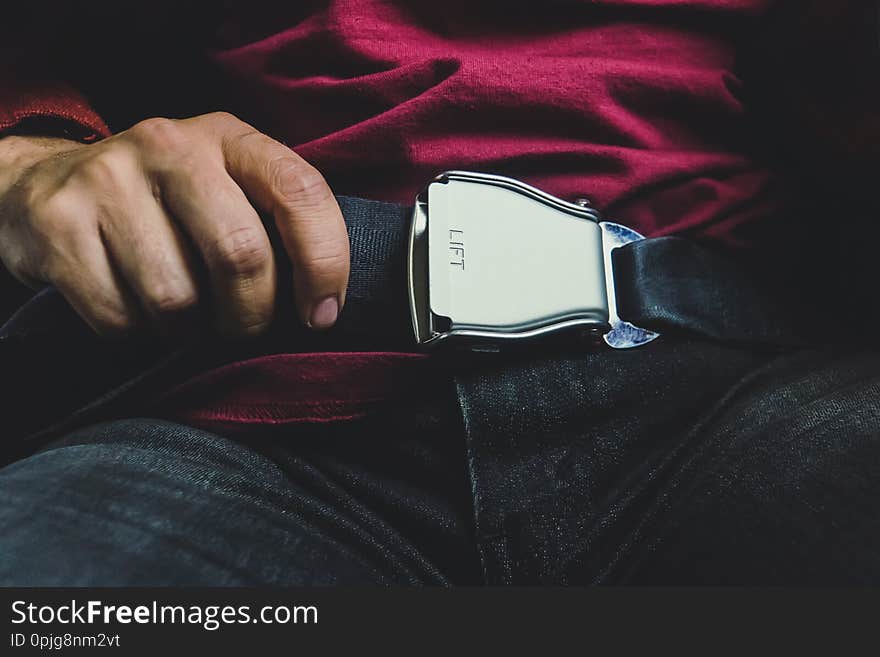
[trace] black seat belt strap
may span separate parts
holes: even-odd
[[[621,318],[641,327],[663,334],[686,334],[725,343],[780,348],[801,344],[817,338],[808,334],[815,323],[808,321],[808,312],[803,306],[797,291],[780,280],[779,272],[768,272],[765,268],[735,260],[712,249],[678,237],[661,237],[633,242],[612,251],[618,308]]]

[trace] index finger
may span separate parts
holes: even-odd
[[[223,120],[226,125],[221,138],[223,153],[229,174],[256,205],[272,214],[286,251],[291,260],[297,305],[302,321],[316,329],[328,328],[335,322],[344,302],[350,267],[349,241],[341,211],[332,192],[321,174],[289,148],[234,118]]]

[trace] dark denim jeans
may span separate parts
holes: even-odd
[[[79,430],[0,472],[0,585],[266,585],[379,583],[384,584],[444,584],[479,581],[479,563],[474,545],[464,442],[455,414],[433,400],[428,404],[418,401],[405,411],[389,410],[344,426],[318,425],[262,431],[236,440],[156,419],[133,419],[103,423]]]
[[[564,584],[878,584],[880,576],[880,353],[848,347],[775,355],[669,337],[640,350],[483,361],[457,377],[460,406],[451,381],[447,394],[433,393],[405,407],[389,407],[352,424],[267,430],[235,439],[149,419],[123,420],[82,428],[0,471],[0,583],[10,585],[202,584],[210,585],[559,583]]]

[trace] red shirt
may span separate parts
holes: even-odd
[[[752,33],[771,0],[589,0],[559,2],[328,0],[295,24],[280,24],[256,41],[243,38],[252,22],[271,23],[268,16],[231,12],[219,34],[223,45],[209,53],[232,93],[259,106],[267,119],[261,129],[289,145],[323,172],[337,193],[409,203],[427,180],[445,169],[468,169],[509,174],[564,198],[587,197],[608,217],[649,235],[693,233],[745,247],[784,206],[784,199],[770,172],[750,150],[748,122],[735,67],[738,44]],[[255,363],[233,365],[185,384],[166,408],[171,416],[217,428],[255,417],[246,411],[260,405],[265,422],[350,418],[403,393],[419,360],[407,354],[278,355]],[[104,125],[72,91],[53,89],[26,99],[0,98],[0,130],[29,113],[57,113],[101,134]]]

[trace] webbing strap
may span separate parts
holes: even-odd
[[[815,328],[815,321],[808,321],[810,314],[797,290],[779,275],[755,263],[739,262],[694,242],[676,237],[662,237],[633,242],[612,251],[618,312],[621,317],[637,326],[665,334],[681,333],[714,341],[747,346],[781,348],[813,341],[808,332]]]

